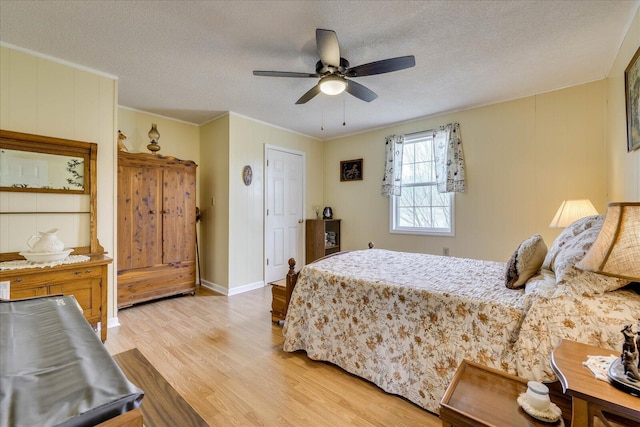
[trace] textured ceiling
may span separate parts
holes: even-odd
[[[0,1],[0,40],[9,46],[27,49],[119,77],[119,105],[199,124],[230,111],[323,140],[423,117],[522,97],[596,80],[606,77],[640,1],[141,1]],[[380,96],[369,104],[346,94],[330,97],[322,94],[302,106],[294,102],[316,83],[316,79],[255,77],[252,70],[315,72],[316,55],[315,28],[336,30],[342,54],[353,66],[397,56],[415,55],[415,68],[356,79]]]

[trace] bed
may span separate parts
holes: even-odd
[[[105,427],[142,426],[142,414],[138,408],[145,393],[129,382],[80,311],[78,303],[73,296],[55,296],[25,300],[0,301],[0,426],[24,427],[41,426],[98,426]]]
[[[464,358],[528,379],[551,381],[555,379],[548,357],[561,338],[570,339],[612,349],[620,347],[622,325],[637,322],[640,315],[640,293],[628,281],[579,270],[575,265],[584,255],[597,235],[604,216],[592,216],[578,221],[565,229],[548,250],[540,236],[525,240],[507,263],[373,249],[346,252],[318,260],[303,267],[297,275],[287,278],[293,286],[283,330],[284,338],[283,350],[289,352],[303,350],[311,359],[331,362],[349,372],[372,382],[387,392],[399,395],[434,413],[438,413],[441,399],[457,368]],[[512,289],[504,285],[517,254],[530,262],[519,267],[526,279]],[[535,248],[525,242],[536,240]]]

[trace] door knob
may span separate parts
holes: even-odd
[[[298,223],[302,223],[305,221],[303,219],[299,219],[298,222]]]

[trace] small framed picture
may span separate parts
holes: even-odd
[[[640,59],[640,48],[638,48],[625,71],[625,93],[627,120],[627,151],[630,152],[640,148]]]
[[[340,161],[340,181],[354,181],[363,180],[363,158],[359,159]]]

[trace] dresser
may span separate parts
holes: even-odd
[[[103,255],[89,256],[89,261],[70,264],[63,264],[51,267],[35,268],[28,268],[0,271],[0,282],[9,282],[10,290],[10,300],[60,294],[65,295],[73,295],[81,307],[85,317],[95,330],[100,330],[100,336],[103,343],[107,338],[107,267],[113,260]]]

